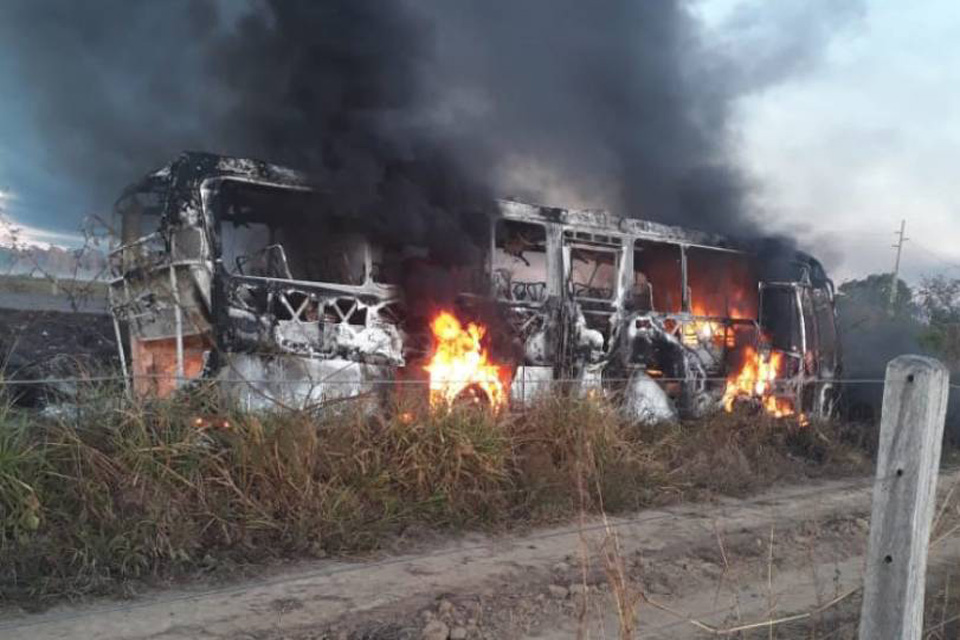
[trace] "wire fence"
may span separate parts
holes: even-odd
[[[702,417],[715,413],[732,412],[735,406],[747,407],[807,426],[811,418],[832,420],[839,419],[854,423],[872,423],[879,417],[880,399],[887,381],[877,378],[853,378],[845,380],[775,381],[759,392],[736,385],[729,377],[686,378],[647,378],[657,384],[662,392],[633,387],[631,378],[574,378],[526,379],[519,375],[495,393],[476,379],[432,381],[428,378],[368,378],[336,371],[332,377],[246,377],[229,368],[216,375],[187,378],[169,374],[64,376],[38,379],[0,378],[0,394],[17,401],[18,397],[35,406],[79,406],[85,398],[116,399],[135,404],[155,398],[175,397],[179,393],[211,392],[246,410],[304,412],[336,410],[373,401],[387,407],[392,402],[429,402],[433,407],[439,393],[441,404],[452,407],[461,402],[494,407],[498,413],[522,414],[553,398],[591,398],[625,411],[627,419],[655,420]]]
[[[176,380],[186,382],[210,382],[276,384],[292,384],[393,385],[402,386],[431,384],[430,379],[403,379],[393,378],[373,379],[311,378],[294,378],[274,377],[268,378],[205,376],[191,377],[172,374],[136,374],[131,376],[115,375],[72,376],[31,379],[0,378],[0,386],[31,385],[44,385],[66,383],[86,383],[120,381],[132,379],[157,380]],[[515,384],[542,385],[586,384],[591,385],[622,384],[632,382],[634,378],[605,378],[600,379],[582,378],[562,378],[513,380]],[[878,378],[855,378],[851,379],[831,379],[809,380],[804,384],[858,385],[884,384],[886,379]],[[690,383],[703,382],[724,383],[732,381],[730,377],[702,377],[692,378],[670,377],[651,377],[650,380],[662,383]],[[470,384],[478,381],[472,379],[444,379],[443,383],[458,384]],[[795,382],[785,379],[775,381],[774,386],[781,384],[786,386]],[[951,384],[951,388],[960,389],[960,385]]]
[[[42,378],[3,377],[0,369],[0,394],[37,403],[36,388],[46,404],[61,405],[79,402],[83,397],[102,397],[105,392],[133,401],[167,396],[172,393],[210,390],[232,398],[248,409],[261,410],[272,408],[297,412],[321,410],[373,399],[383,402],[393,394],[399,399],[413,401],[443,392],[449,402],[455,403],[448,385],[459,386],[456,397],[486,403],[469,395],[478,381],[474,379],[433,381],[417,368],[410,374],[399,370],[397,377],[366,377],[355,369],[334,368],[331,373],[299,376],[281,372],[276,376],[247,376],[230,364],[218,373],[188,377],[167,373],[72,375]],[[806,422],[812,417],[839,419],[855,423],[867,423],[879,420],[881,399],[888,381],[882,378],[856,377],[841,379],[780,379],[770,382],[761,394],[735,386],[736,378],[716,376],[683,378],[650,376],[646,380],[658,383],[681,416],[686,414],[682,400],[687,392],[693,393],[698,407],[692,416],[731,410],[731,403],[766,403],[771,397],[790,404],[781,417]],[[631,385],[637,378],[619,377],[584,377],[538,378],[517,374],[514,379],[503,381],[503,404],[497,401],[497,408],[521,413],[550,397],[589,396],[647,415],[652,409],[635,406],[653,397],[645,390],[633,391]],[[956,423],[957,413],[955,408],[947,419],[950,424]],[[950,383],[951,390],[960,390],[960,384]],[[960,395],[954,394],[954,403],[960,402]],[[357,366],[361,363],[348,362],[348,366]]]

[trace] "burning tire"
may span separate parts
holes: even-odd
[[[489,394],[478,384],[471,384],[462,390],[453,400],[452,406],[457,407],[462,407],[466,406],[486,409],[490,409],[493,405],[493,401]]]
[[[458,405],[473,399],[475,404],[481,401],[497,409],[504,407],[507,400],[506,367],[491,361],[482,341],[486,333],[486,327],[470,322],[465,325],[451,312],[441,312],[431,323],[434,345],[428,364],[424,368],[430,375],[430,404],[435,407],[442,404]]]

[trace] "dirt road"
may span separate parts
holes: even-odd
[[[598,551],[611,542],[610,532],[615,530],[624,569],[653,603],[638,604],[638,638],[697,637],[697,628],[678,614],[682,612],[710,625],[730,626],[738,615],[744,621],[803,610],[836,597],[859,583],[871,484],[867,479],[847,482],[832,481],[776,489],[744,501],[731,500],[638,513],[635,517],[611,519],[607,528],[601,520],[496,539],[474,534],[408,555],[374,558],[359,562],[317,562],[251,581],[214,588],[150,593],[134,601],[60,607],[41,614],[13,614],[0,618],[0,637],[45,640],[74,638],[186,640],[196,638],[411,638],[435,631],[437,637],[538,638],[574,638],[581,627],[595,631],[589,637],[616,637],[617,612]]]

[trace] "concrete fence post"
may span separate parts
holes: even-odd
[[[911,355],[898,357],[889,363],[886,374],[876,475],[873,494],[865,583],[859,631],[859,640],[920,640],[922,632],[926,566],[941,448],[949,391],[949,371],[939,361],[929,358]]]

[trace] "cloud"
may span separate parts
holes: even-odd
[[[23,224],[9,214],[5,205],[17,199],[15,194],[6,190],[0,190],[0,248],[18,247],[16,248],[33,247],[48,249],[53,246],[65,248],[79,246],[83,241],[83,236],[79,233],[66,232]]]
[[[838,34],[862,26],[867,10],[866,0],[745,0],[726,7],[720,15],[713,16],[712,29],[712,49],[731,78],[733,87],[739,92],[752,93],[816,71]]]
[[[960,56],[960,44],[955,37],[960,21],[954,3],[932,0],[926,3],[907,4],[872,1],[860,24],[826,51],[816,72],[803,74],[742,101],[740,108],[741,143],[739,151],[762,186],[758,194],[770,225],[790,230],[807,247],[825,257],[838,280],[892,269],[894,231],[904,217],[907,221],[907,235],[914,239],[905,249],[901,272],[911,281],[960,263],[960,252],[955,239],[960,236],[960,187],[954,169],[960,137],[960,67],[942,62]]]
[[[411,218],[413,209],[437,208],[442,219],[449,217],[449,197],[425,192],[425,182],[457,197],[478,181],[497,195],[517,195],[561,206],[576,204],[606,207],[622,214],[717,230],[755,232],[746,196],[752,187],[729,143],[731,103],[742,93],[766,87],[813,63],[835,29],[854,13],[859,0],[752,0],[732,6],[709,40],[691,2],[546,0],[488,3],[426,0],[386,3],[370,0],[284,1],[170,0],[161,3],[99,0],[94,9],[77,0],[6,0],[0,3],[0,74],[23,89],[12,99],[35,138],[28,156],[12,161],[43,166],[52,178],[40,184],[70,183],[74,191],[38,213],[48,225],[54,209],[73,207],[77,215],[103,210],[126,183],[186,148],[262,157],[312,170],[344,208],[371,210],[370,196],[383,194],[384,210]],[[0,137],[12,131],[9,105],[0,110]],[[450,179],[455,165],[462,165],[469,180]]]

